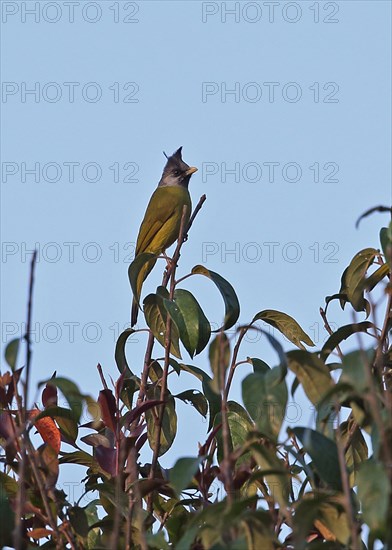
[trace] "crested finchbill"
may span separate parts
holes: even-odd
[[[191,176],[197,171],[196,167],[190,166],[182,160],[182,146],[174,154],[168,157],[165,153],[167,160],[160,181],[149,202],[140,228],[137,240],[135,258],[144,253],[161,254],[174,243],[178,236],[184,207],[187,206],[185,224],[189,222],[191,207],[191,199],[188,187]],[[136,324],[138,315],[139,303],[143,283],[157,261],[153,259],[146,263],[140,271],[137,282],[137,295],[133,297],[131,323],[131,327]]]

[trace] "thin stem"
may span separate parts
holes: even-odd
[[[327,331],[329,335],[333,335],[333,331],[327,319],[326,312],[327,311],[320,307],[319,311],[322,318],[324,322],[324,327]],[[338,346],[337,344],[336,349],[341,360],[343,359],[343,354],[339,345]]]
[[[145,355],[144,360],[144,364],[141,379],[140,387],[137,402],[137,407],[141,404],[144,399],[147,385],[148,381],[149,371],[152,360],[152,354],[154,343],[154,334],[150,331]]]
[[[206,200],[206,196],[204,193],[200,198],[198,203],[195,208],[192,214],[187,227],[185,235],[187,238],[187,234],[190,232],[189,231],[192,226],[195,219],[198,213]]]
[[[126,472],[129,473],[130,485],[132,486],[125,487],[129,494],[129,505],[126,524],[126,534],[125,549],[130,550],[134,547],[132,537],[133,516],[136,515],[136,522],[139,529],[139,543],[141,547],[141,550],[148,550],[145,533],[144,521],[141,513],[142,507],[142,498],[140,493],[138,477],[139,473],[137,461],[137,455],[135,447],[132,447],[129,452],[127,461]]]
[[[336,443],[340,470],[345,501],[346,512],[348,517],[351,533],[351,546],[353,550],[360,550],[360,542],[358,529],[358,525],[356,521],[351,498],[351,492],[344,451],[344,446],[340,428],[340,416],[339,405],[336,405],[337,418],[336,439]]]
[[[54,517],[51,510],[46,489],[41,474],[40,470],[36,461],[35,450],[31,442],[27,433],[26,433],[24,437],[26,446],[29,452],[29,461],[35,478],[37,483],[44,506],[48,520],[49,525],[54,532],[56,536],[58,543],[59,541],[59,533],[55,518]]]
[[[234,348],[233,353],[232,359],[228,376],[224,393],[225,395],[225,399],[227,400],[234,374],[237,364],[237,359],[240,347],[243,339],[247,331],[251,325],[247,325],[249,326],[242,327],[237,341]]]
[[[219,359],[220,365],[219,372],[220,376],[221,398],[222,435],[223,447],[223,465],[224,484],[227,497],[227,503],[230,507],[233,501],[233,482],[230,464],[230,429],[228,419],[227,395],[225,381],[224,354],[225,356],[224,346],[225,342],[223,338],[224,333],[222,330],[220,334]]]
[[[27,321],[26,328],[26,333],[24,337],[26,341],[26,376],[24,388],[24,409],[26,413],[26,411],[28,396],[29,383],[30,379],[31,361],[32,354],[31,343],[31,329],[32,307],[32,301],[34,282],[34,277],[37,254],[37,252],[35,249],[31,262],[28,301]]]
[[[175,281],[176,286],[180,283],[189,278],[194,274],[190,273],[180,278]]]
[[[25,377],[23,403],[21,401],[19,393],[15,392],[19,410],[20,412],[19,419],[21,423],[21,440],[20,444],[21,450],[21,458],[19,468],[18,496],[16,502],[14,539],[15,547],[18,549],[22,547],[23,532],[23,509],[26,498],[25,489],[25,477],[27,456],[26,445],[27,432],[26,427],[28,419],[27,414],[27,408],[29,385],[31,366],[32,351],[31,346],[31,333],[32,301],[34,282],[34,276],[37,254],[36,249],[33,254],[30,266],[30,273],[28,297],[27,315],[26,332],[24,336],[26,343],[26,354]]]
[[[166,397],[168,372],[170,364],[171,333],[172,327],[172,321],[168,314],[166,323],[165,344],[165,354],[163,372],[161,384],[160,400],[164,402],[160,407],[156,426],[156,430],[153,453],[152,463],[150,473],[150,479],[155,478],[160,448],[160,442],[165,405],[165,401]],[[171,263],[168,267],[164,278],[167,285],[170,277],[170,299],[173,299],[175,287],[175,274],[180,253],[181,248],[184,241],[185,227],[185,221],[187,213],[187,206],[184,204],[182,215],[177,245]],[[153,502],[151,497],[149,500],[149,511],[152,512],[152,508]]]

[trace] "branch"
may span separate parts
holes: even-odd
[[[170,264],[167,269],[164,278],[166,284],[167,286],[170,276],[170,298],[172,301],[175,287],[175,273],[177,266],[177,262],[179,258],[181,248],[184,242],[185,228],[185,221],[187,213],[187,206],[184,204],[182,215],[178,239],[176,248]],[[163,373],[161,384],[160,400],[164,402],[166,396],[168,371],[170,363],[171,332],[172,322],[170,317],[168,314],[166,323],[165,346],[165,353]],[[153,479],[155,478],[160,446],[160,442],[163,418],[165,409],[165,402],[160,407],[156,428],[156,435],[154,443],[153,456],[149,479]],[[152,506],[152,498],[149,502],[150,510]]]
[[[23,544],[23,518],[24,514],[23,509],[26,498],[25,489],[25,477],[27,457],[26,446],[26,439],[28,436],[26,427],[28,419],[27,414],[27,406],[32,353],[31,348],[31,337],[32,299],[34,283],[34,276],[37,254],[36,249],[33,254],[30,266],[30,273],[28,299],[26,331],[24,338],[26,341],[26,363],[23,403],[21,403],[16,391],[18,406],[20,412],[19,419],[21,423],[21,440],[20,444],[21,450],[21,458],[19,466],[19,470],[18,493],[16,502],[15,519],[14,542],[16,548],[21,548]]]
[[[339,466],[341,475],[344,496],[345,506],[351,533],[351,544],[353,549],[360,548],[359,530],[352,504],[351,496],[351,492],[349,480],[346,463],[344,446],[341,434],[340,425],[340,407],[337,402],[335,407],[338,420],[336,430],[336,442]]]
[[[228,376],[226,384],[225,392],[225,399],[227,400],[232,381],[237,364],[237,359],[239,351],[242,341],[248,330],[252,324],[242,327],[240,331],[240,334],[234,348],[233,353],[232,359]]]

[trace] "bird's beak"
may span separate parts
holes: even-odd
[[[186,176],[191,175],[198,171],[198,168],[194,167],[190,167],[185,173]]]

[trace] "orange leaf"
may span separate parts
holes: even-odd
[[[39,539],[53,535],[53,531],[45,528],[38,528],[28,531],[28,536],[34,539]]]
[[[52,418],[48,417],[44,417],[36,421],[35,425],[44,442],[51,446],[54,451],[58,454],[60,450],[61,440],[61,435],[59,429]],[[30,419],[32,420],[41,412],[37,409],[33,409],[30,413]]]
[[[316,519],[314,522],[314,525],[318,530],[326,541],[336,541],[336,537],[321,521]]]

